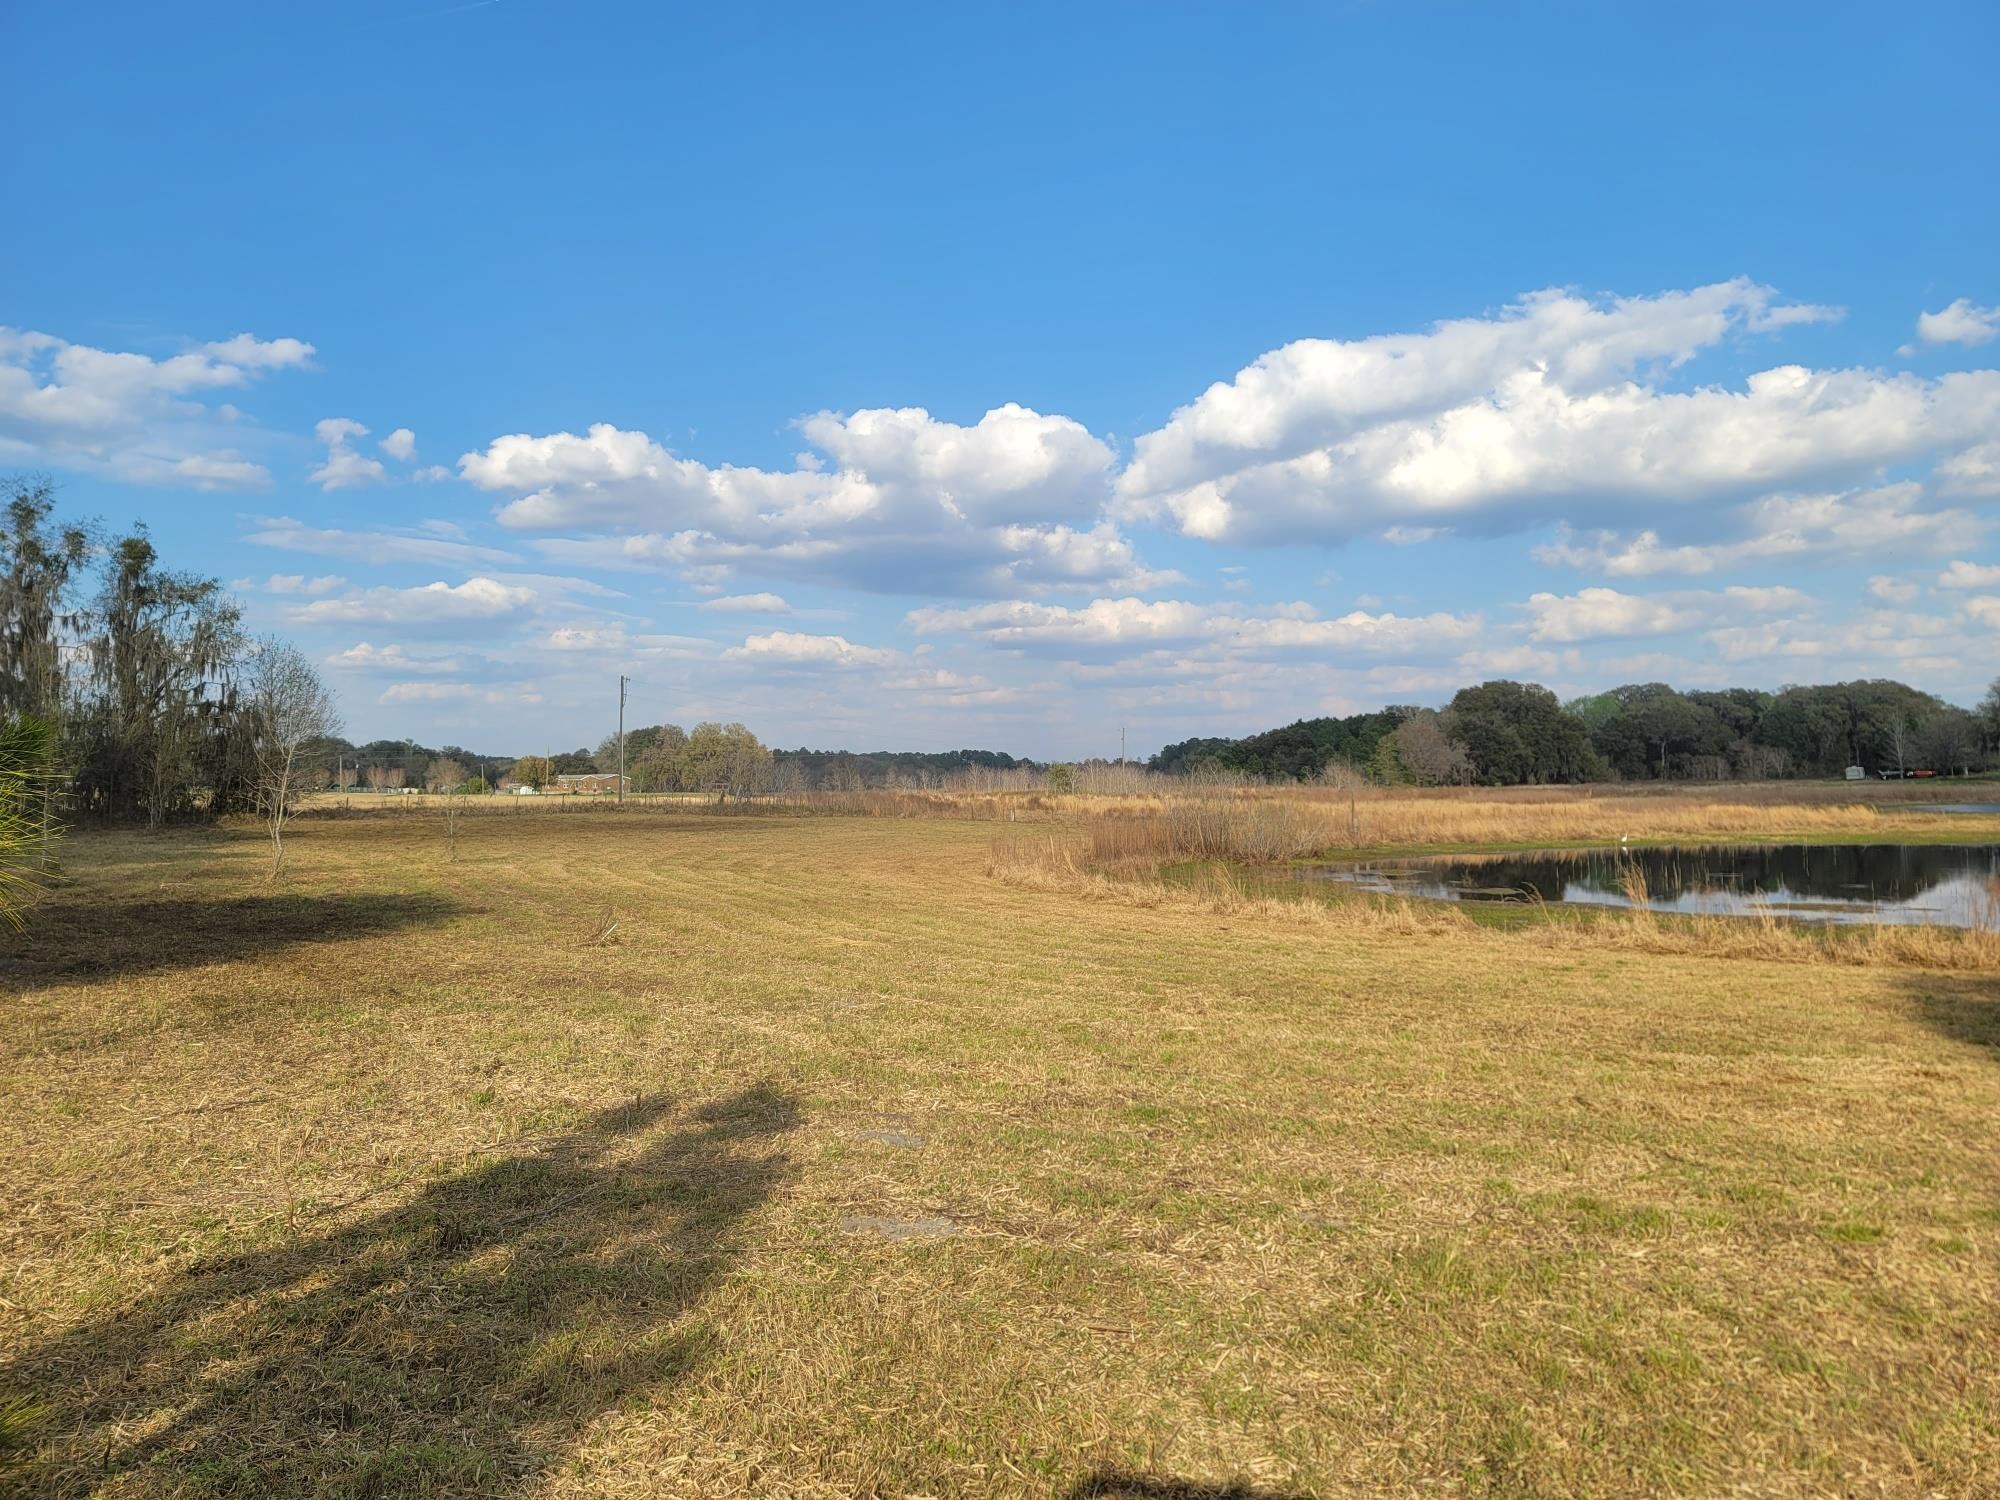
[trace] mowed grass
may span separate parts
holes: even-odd
[[[1541,943],[1468,926],[1405,931],[1087,900],[989,878],[990,822],[654,814],[468,820],[453,864],[434,818],[300,822],[284,880],[268,885],[257,831],[73,838],[67,883],[1,951],[0,1429],[16,1447],[0,1490],[63,1495],[1994,1495],[2000,1480],[2000,976],[1789,964]]]

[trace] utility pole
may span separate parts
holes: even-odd
[[[621,673],[619,680],[618,743],[618,776],[617,801],[622,807],[625,797],[625,745],[624,716],[628,678]]]
[[[1126,728],[1121,725],[1121,744],[1119,762],[1121,768],[1126,762]]]

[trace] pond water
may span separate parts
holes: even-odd
[[[1644,877],[1648,905],[1656,911],[1697,915],[1772,915],[1829,922],[1904,923],[2000,927],[2000,845],[1869,844],[1658,847],[1409,858],[1302,867],[1301,876],[1350,883],[1375,892],[1456,901],[1531,901],[1629,908],[1628,883],[1634,872]]]
[[[1887,812],[1914,811],[1969,815],[2000,815],[2000,802],[1929,803],[1913,802],[1902,804],[1879,804],[1879,810]]]

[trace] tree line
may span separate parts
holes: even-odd
[[[143,526],[109,537],[87,524],[55,522],[53,489],[44,481],[11,480],[0,530],[0,721],[17,763],[24,744],[41,748],[42,764],[10,772],[11,804],[0,813],[34,829],[44,862],[55,829],[63,819],[142,823],[151,829],[184,818],[255,809],[269,821],[275,865],[282,862],[284,819],[310,782],[314,747],[340,728],[332,696],[308,659],[284,641],[252,637],[218,581],[166,569]]]
[[[1706,780],[1839,776],[1857,765],[1867,774],[1966,774],[2000,762],[2000,678],[1975,710],[1967,710],[1897,681],[1870,679],[1831,684],[1790,686],[1775,692],[1743,688],[1683,692],[1663,683],[1632,684],[1563,702],[1542,685],[1500,680],[1463,688],[1442,711],[1403,705],[1343,718],[1314,718],[1240,739],[1197,738],[1166,746],[1148,762],[1153,770],[1181,774],[1213,768],[1269,779],[1309,779],[1343,766],[1386,785],[1525,784],[1651,779]]]
[[[626,732],[623,765],[635,792],[665,792],[725,789],[735,791],[848,791],[939,786],[958,779],[970,770],[1041,770],[1038,764],[1003,752],[969,749],[941,752],[889,751],[863,752],[766,748],[743,725],[698,724],[691,733],[674,724],[657,724]],[[617,772],[620,762],[617,735],[610,735],[593,751],[581,750],[513,766],[511,780],[524,780],[524,768],[547,779],[569,774]]]

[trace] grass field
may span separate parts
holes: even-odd
[[[2000,1477],[2000,973],[1759,961],[1408,920],[1302,923],[1281,910],[1095,900],[991,877],[992,819],[716,816],[468,817],[453,864],[434,816],[301,820],[276,885],[257,829],[73,838],[66,884],[0,952],[7,1024],[0,1036],[0,1426],[16,1447],[0,1490],[63,1495],[1130,1495],[1995,1495]]]

